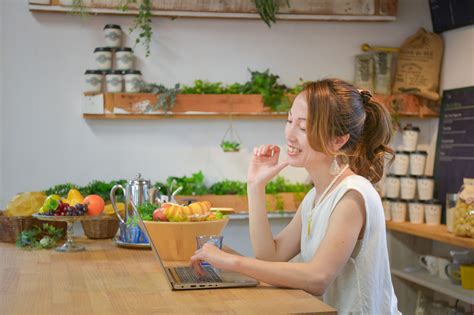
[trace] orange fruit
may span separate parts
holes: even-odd
[[[95,195],[89,195],[84,199],[83,203],[87,205],[87,214],[92,216],[96,216],[101,214],[103,211],[105,206],[105,202],[103,198],[98,195],[93,194]]]

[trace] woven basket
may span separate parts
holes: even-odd
[[[91,220],[81,221],[82,226],[85,234],[88,238],[93,239],[102,239],[113,238],[117,233],[119,226],[119,221],[117,217],[113,216],[108,216],[95,220]]]
[[[12,217],[8,217],[4,215],[0,211],[0,241],[2,242],[15,243],[17,236],[24,230],[29,229],[35,224],[35,220],[32,216]]]

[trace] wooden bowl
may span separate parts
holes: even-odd
[[[195,222],[167,222],[145,221],[144,222],[151,241],[158,252],[162,260],[177,261],[189,261],[191,256],[193,255],[197,248],[196,241],[196,237],[202,235],[221,235],[221,234],[229,220],[227,217],[226,219],[219,220]]]

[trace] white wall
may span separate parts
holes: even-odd
[[[16,192],[43,189],[58,183],[69,182],[84,184],[93,179],[131,178],[139,171],[152,180],[163,179],[170,175],[184,175],[202,169],[209,183],[226,178],[244,180],[251,147],[263,143],[284,144],[283,121],[239,121],[234,124],[244,144],[244,150],[237,154],[222,153],[218,145],[228,125],[228,121],[202,120],[117,121],[88,121],[81,118],[80,105],[84,70],[92,65],[92,50],[103,43],[102,28],[106,23],[118,23],[125,29],[133,22],[130,17],[106,16],[92,16],[83,22],[79,17],[63,14],[33,14],[28,11],[27,1],[5,0],[1,24],[8,25],[9,31],[3,33],[1,53],[4,67],[3,94],[4,107],[1,128],[4,135],[3,152],[3,206]],[[199,78],[228,83],[249,80],[248,67],[259,70],[270,68],[272,72],[280,75],[283,83],[294,85],[300,78],[313,79],[334,76],[349,80],[353,78],[354,55],[360,53],[360,45],[365,42],[376,45],[398,46],[419,27],[432,28],[427,1],[400,0],[397,22],[302,22],[280,21],[269,30],[261,21],[215,19],[155,19],[152,55],[148,58],[143,58],[143,49],[137,46],[138,65],[147,81],[164,83],[167,87],[177,82],[188,84]],[[304,171],[286,170],[284,175],[293,180],[305,180]]]

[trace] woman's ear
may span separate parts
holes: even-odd
[[[333,151],[337,152],[338,151],[347,143],[350,137],[350,135],[348,134],[344,134],[346,135],[336,137],[332,144],[333,146]]]

